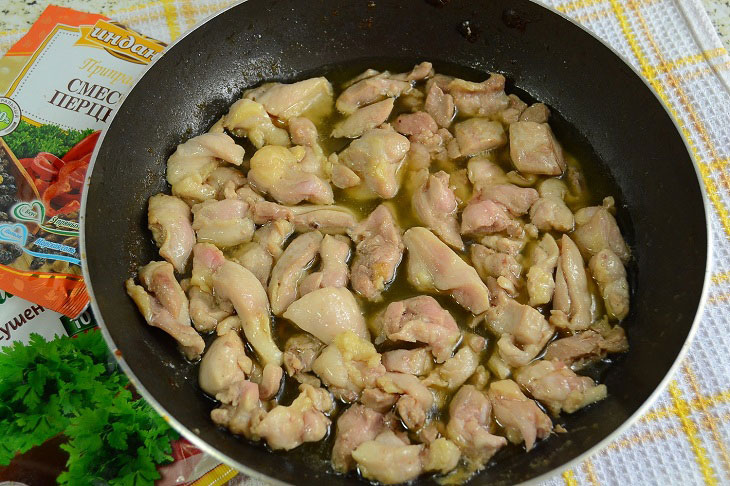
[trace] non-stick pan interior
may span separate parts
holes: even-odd
[[[88,275],[99,315],[137,382],[171,416],[233,462],[282,481],[297,484],[349,484],[357,479],[330,475],[321,456],[322,445],[306,445],[291,453],[272,453],[215,427],[208,416],[213,405],[197,389],[196,368],[184,360],[169,337],[145,325],[122,285],[140,264],[159,258],[146,226],[146,199],[165,189],[165,162],[177,144],[208,129],[244,89],[266,80],[293,80],[341,66],[366,65],[405,69],[422,60],[433,61],[437,70],[481,80],[491,71],[504,72],[511,86],[549,105],[557,115],[557,132],[577,155],[599,160],[621,202],[619,221],[632,248],[632,310],[627,322],[631,350],[603,374],[610,394],[605,401],[560,420],[569,433],[554,435],[527,454],[512,448],[496,455],[492,466],[471,481],[476,484],[504,485],[525,481],[560,466],[608,436],[641,406],[665,376],[686,340],[701,297],[707,250],[705,213],[698,181],[685,145],[665,109],[637,75],[605,46],[566,19],[526,0],[380,0],[340,2],[335,0],[250,0],[217,16],[179,41],[154,65],[128,95],[104,137],[89,184],[84,227]]]

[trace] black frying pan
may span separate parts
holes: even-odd
[[[305,445],[290,453],[272,453],[215,427],[208,416],[213,405],[198,390],[196,366],[185,363],[171,338],[147,326],[124,291],[123,282],[138,266],[159,257],[146,227],[146,201],[151,195],[166,190],[165,163],[177,144],[208,129],[244,89],[266,80],[296,80],[341,66],[352,68],[369,66],[406,70],[420,60],[431,60],[438,71],[482,81],[489,70],[505,73],[512,89],[546,103],[559,115],[552,120],[559,138],[579,157],[597,160],[612,182],[606,191],[620,196],[619,221],[633,250],[632,311],[627,321],[631,350],[602,374],[610,394],[606,400],[561,420],[570,433],[554,435],[527,454],[511,447],[494,456],[493,465],[470,481],[475,484],[503,485],[526,481],[559,468],[611,436],[646,405],[684,349],[702,300],[708,253],[706,217],[700,185],[686,146],[670,116],[640,77],[611,50],[569,20],[526,0],[382,0],[338,2],[334,0],[249,0],[214,17],[175,43],[141,78],[117,112],[98,149],[86,196],[83,223],[85,272],[96,314],[105,329],[107,341],[142,394],[192,442],[244,471],[295,484],[354,484],[358,479],[328,474],[325,462],[311,457],[322,445]]]

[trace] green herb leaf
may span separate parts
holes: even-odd
[[[94,131],[90,129],[82,131],[74,130],[66,130],[54,125],[46,125],[34,126],[22,120],[17,128],[10,134],[3,138],[18,159],[25,158],[34,157],[40,152],[48,152],[62,158],[74,145]]]

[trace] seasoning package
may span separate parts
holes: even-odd
[[[144,66],[162,52],[164,44],[133,31],[101,15],[84,13],[50,5],[28,32],[0,61],[0,100],[0,288],[13,294],[70,317],[77,317],[89,303],[81,272],[79,249],[79,210],[86,171],[100,133]]]

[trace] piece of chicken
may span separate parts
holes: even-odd
[[[473,198],[466,207],[462,214],[461,231],[462,235],[482,236],[505,231],[511,236],[518,237],[523,234],[522,226],[519,221],[512,218],[504,206],[489,199],[481,200],[477,198]]]
[[[473,334],[467,333],[464,339],[464,343],[456,353],[442,364],[436,367],[423,381],[425,385],[438,387],[449,391],[453,391],[457,389],[467,381],[474,373],[477,370],[487,343],[483,337]]]
[[[377,301],[381,299],[381,294],[387,285],[392,281],[403,254],[404,247],[401,230],[387,206],[380,204],[367,218],[359,224],[349,233],[356,246],[356,250],[351,269],[351,280],[352,288],[368,300]]]
[[[207,200],[192,207],[193,219],[193,228],[197,235],[197,242],[202,243],[210,243],[222,248],[234,246],[251,240],[255,229],[254,223],[249,216],[249,204],[239,199],[226,199],[222,200]]]
[[[307,201],[317,204],[332,204],[334,200],[332,190],[328,183],[316,175],[304,171],[300,163],[306,154],[304,147],[294,147],[290,149],[278,146],[268,145],[256,151],[250,161],[250,169],[248,173],[249,182],[259,191],[268,194],[281,204],[297,204],[303,201]]]
[[[519,187],[513,184],[508,183],[485,185],[478,190],[477,200],[491,200],[505,207],[512,216],[520,216],[526,214],[534,203],[538,200],[539,194],[535,189]]]
[[[190,209],[187,204],[177,197],[163,194],[158,194],[151,197],[148,204],[148,226],[159,249],[159,255],[172,264],[178,273],[184,273],[186,267],[195,242],[195,234],[192,227]]]
[[[625,332],[621,326],[615,326],[605,332],[600,333],[591,329],[563,338],[551,342],[547,347],[544,359],[549,360],[558,360],[570,366],[574,370],[579,370],[587,365],[604,358],[608,353],[622,353],[628,351],[629,347]]]
[[[472,461],[478,466],[485,465],[496,452],[507,444],[507,440],[503,437],[490,433],[491,414],[492,406],[486,395],[471,385],[463,385],[453,397],[449,405],[449,419],[446,429],[446,436],[460,448],[465,457]]]
[[[390,303],[381,317],[381,331],[385,338],[391,341],[420,342],[428,345],[436,361],[440,363],[449,358],[460,338],[460,331],[456,322],[448,311],[444,310],[432,296],[418,296],[401,301]]]
[[[382,73],[369,77],[365,78],[356,82],[345,89],[339,96],[336,101],[336,107],[339,112],[346,114],[352,114],[359,108],[382,100],[386,98],[396,97],[411,90],[413,85],[408,81],[398,80],[389,78],[387,73]]]
[[[259,397],[259,386],[251,381],[245,380],[239,383],[240,392],[237,405],[224,404],[222,406],[211,411],[211,418],[214,423],[227,428],[234,434],[240,435],[256,441],[260,438],[253,430],[267,414]]]
[[[216,192],[215,198],[219,200],[230,198],[238,198],[237,191],[246,185],[247,181],[243,173],[237,168],[226,166],[220,166],[213,170],[206,180],[205,183],[213,188]]]
[[[332,137],[356,138],[360,136],[368,130],[378,127],[386,121],[392,111],[394,104],[394,98],[386,98],[386,99],[358,109],[345,119],[336,124],[331,134]]]
[[[520,172],[527,174],[561,175],[566,167],[562,149],[560,145],[555,138],[548,124],[528,121],[520,121],[509,126],[510,157],[514,165]]]
[[[419,291],[448,293],[455,301],[474,314],[479,314],[485,311],[489,306],[489,292],[486,286],[481,280],[475,269],[465,262],[445,244],[426,228],[415,227],[410,229],[404,234],[403,239],[408,250],[408,258],[407,269],[409,282]]]
[[[316,230],[326,234],[343,234],[352,230],[357,224],[357,220],[353,212],[344,206],[330,205],[324,206],[318,205],[284,206],[266,201],[260,201],[255,204],[253,210],[253,219],[256,224],[263,224],[271,221],[282,220],[289,221],[297,232],[303,232]]]
[[[414,349],[400,349],[384,352],[381,356],[382,363],[387,371],[392,372],[404,373],[419,376],[428,374],[434,368],[433,356],[428,347],[422,347]]]
[[[318,118],[328,114],[332,111],[333,97],[333,89],[329,81],[323,77],[315,77],[290,84],[274,83],[246,92],[244,96],[262,104],[269,114],[281,119],[286,120],[306,114]]]
[[[424,169],[418,173],[417,178],[424,180],[420,186],[413,195],[411,203],[416,214],[421,222],[430,229],[446,243],[456,249],[463,250],[464,246],[460,233],[459,223],[457,217],[458,203],[453,190],[449,185],[449,175],[443,171],[428,175],[428,171]]]
[[[488,395],[493,407],[495,418],[503,428],[509,441],[516,444],[524,441],[527,452],[532,449],[537,439],[546,438],[552,430],[552,423],[550,419],[538,406],[534,401],[528,398],[521,392],[517,383],[511,380],[494,381],[489,385]]]
[[[383,414],[377,412],[360,404],[352,404],[338,419],[336,425],[336,435],[332,453],[332,463],[335,470],[342,473],[346,473],[354,467],[354,462],[352,458],[352,453],[360,444],[375,439],[386,427]]]
[[[589,262],[589,267],[593,276],[599,288],[605,304],[607,314],[610,319],[621,321],[626,317],[629,311],[629,289],[626,271],[619,257],[609,249],[603,249],[591,258]]]
[[[454,79],[449,82],[445,90],[454,98],[454,102],[460,114],[468,116],[488,116],[504,110],[509,104],[509,100],[504,91],[506,78],[500,74],[491,74],[488,79],[480,83],[471,82],[460,79]]]
[[[432,83],[428,90],[424,106],[424,110],[429,113],[440,127],[447,128],[450,126],[455,115],[455,106],[453,97],[449,94],[445,94],[441,88],[436,83]]]
[[[177,146],[176,151],[168,158],[166,177],[172,188],[173,195],[195,202],[211,199],[216,196],[215,188],[206,183],[207,178],[220,164],[220,160],[236,165],[241,165],[243,161],[244,149],[235,143],[232,138],[223,133],[207,133],[192,138],[184,143]]]
[[[630,251],[622,236],[616,220],[606,207],[602,206],[583,208],[575,213],[576,228],[572,236],[576,244],[587,259],[597,254],[604,249],[609,249],[621,259],[622,263],[626,265],[630,258]]]
[[[531,256],[531,265],[527,274],[527,289],[529,297],[529,306],[535,306],[547,304],[552,300],[555,287],[555,283],[553,274],[558,262],[559,254],[559,249],[552,235],[546,233],[537,245],[533,249]]]
[[[339,161],[352,170],[363,179],[364,184],[379,197],[386,199],[394,198],[400,187],[400,181],[398,175],[410,147],[410,143],[407,138],[391,129],[376,128],[367,131],[359,138],[352,141],[348,147],[339,154]]]
[[[555,290],[553,298],[553,309],[551,313],[550,322],[557,327],[569,329],[573,331],[587,329],[590,325],[592,320],[591,313],[591,298],[587,285],[587,278],[583,260],[578,248],[568,235],[563,235],[560,246],[560,256],[558,260],[555,281]]]
[[[276,365],[282,365],[282,353],[273,340],[272,335],[268,301],[266,292],[260,282],[251,272],[240,265],[231,261],[225,261],[215,272],[212,279],[215,292],[220,297],[231,301],[241,321],[242,327],[246,338],[264,364],[272,363]]]
[[[370,339],[369,333],[361,309],[351,292],[345,288],[328,287],[311,292],[292,303],[284,313],[283,317],[290,320],[301,329],[312,334],[326,344],[331,344],[337,335],[345,331],[351,331],[359,337],[366,340]]]
[[[471,156],[486,151],[498,148],[507,144],[507,137],[501,123],[484,118],[470,118],[470,119],[457,123],[454,128],[455,138],[455,145],[459,149],[450,148],[450,155],[465,156]]]
[[[171,264],[167,262],[151,262],[139,270],[139,279],[143,286],[136,285],[131,277],[126,282],[126,291],[135,303],[149,325],[156,327],[164,331],[174,338],[179,344],[186,357],[191,360],[198,358],[203,352],[205,344],[201,337],[191,325],[189,314],[187,297],[174,276],[174,270]]]
[[[311,371],[313,363],[325,346],[322,342],[310,334],[302,333],[291,337],[286,341],[283,360],[286,371],[290,376],[302,382],[307,379],[302,376]]]
[[[300,283],[299,290],[301,296],[320,288],[331,287],[346,287],[349,281],[349,268],[347,264],[347,260],[350,254],[350,241],[348,237],[341,235],[325,235],[320,245],[319,252],[321,263],[319,271],[313,273],[303,278]]]
[[[315,125],[309,118],[303,117],[296,117],[289,120],[289,129],[291,136],[291,142],[304,148],[304,156],[299,162],[299,166],[303,171],[317,176],[324,180],[329,178],[328,160],[319,142],[319,134]]]
[[[533,205],[530,209],[530,220],[537,228],[543,231],[549,231],[554,230],[562,232],[568,232],[572,230],[574,226],[574,217],[572,212],[565,203],[564,199],[568,193],[568,189],[566,185],[562,180],[553,178],[543,181],[538,187],[540,197]]]
[[[235,135],[239,137],[247,137],[258,150],[265,145],[276,145],[286,147],[290,145],[289,135],[286,130],[275,125],[263,105],[253,100],[243,98],[233,103],[224,119],[223,126]]]
[[[470,254],[473,265],[484,282],[486,282],[490,276],[496,279],[501,287],[509,291],[510,295],[514,296],[522,284],[521,279],[522,267],[513,256],[506,253],[498,252],[479,244],[472,244],[470,248]]]
[[[555,417],[562,412],[572,413],[590,404],[604,399],[607,395],[606,385],[602,384],[596,385],[591,378],[577,375],[563,363],[559,361],[538,360],[525,367],[515,370],[515,381],[530,393],[532,397],[544,404]]]
[[[401,395],[396,402],[396,410],[403,424],[410,430],[414,431],[420,429],[425,423],[428,414],[434,403],[434,398],[432,392],[415,376],[409,374],[388,372],[377,378],[377,384],[380,389],[389,394],[397,394]]]
[[[192,275],[190,281],[191,286],[195,286],[199,288],[204,292],[211,294],[213,293],[213,274],[226,260],[224,255],[215,245],[208,243],[197,243],[193,248],[193,262]]]
[[[246,354],[244,344],[236,331],[228,331],[227,333],[216,338],[206,352],[200,363],[198,375],[198,384],[204,392],[225,404],[237,405],[241,389],[242,382],[246,380],[246,375],[251,373],[253,362]]]
[[[311,263],[315,258],[319,250],[323,237],[321,233],[315,231],[301,234],[291,242],[284,251],[272,270],[268,289],[268,293],[273,313],[279,316],[287,309],[289,305],[297,299],[299,295],[298,287]]]
[[[229,301],[217,299],[212,293],[205,292],[196,286],[192,286],[188,289],[189,307],[189,312],[194,326],[197,331],[204,333],[209,332],[217,328],[217,324],[233,314],[234,310],[232,305]]]

